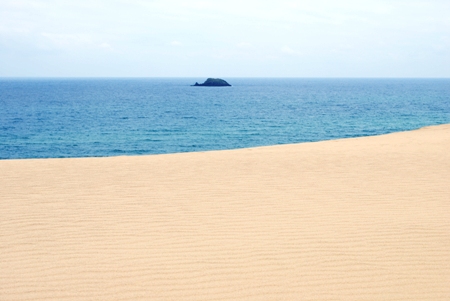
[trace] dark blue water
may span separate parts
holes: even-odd
[[[153,79],[0,79],[0,159],[25,158],[74,157],[154,154],[227,149],[373,135],[413,129],[428,125],[450,123],[450,79],[271,79],[227,78],[232,87],[191,87],[190,85],[205,79],[185,78]]]

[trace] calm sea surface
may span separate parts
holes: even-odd
[[[374,135],[413,129],[428,125],[450,123],[450,79],[285,79],[225,78],[233,87],[190,87],[195,81],[204,82],[203,78],[152,78],[148,79],[0,79],[0,159],[110,156],[152,154],[228,149]]]

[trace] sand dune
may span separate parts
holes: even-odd
[[[346,300],[450,300],[450,124],[408,132],[372,137],[226,151],[149,156],[75,159],[0,160],[0,300]]]

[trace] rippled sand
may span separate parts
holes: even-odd
[[[450,300],[450,124],[408,132],[372,137],[226,151],[149,156],[71,159],[0,160],[0,300],[306,300]]]

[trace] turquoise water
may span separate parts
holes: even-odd
[[[0,159],[77,157],[155,154],[215,150],[314,141],[381,134],[417,128],[428,125],[450,123],[450,79],[291,79],[225,78],[233,87],[190,87],[195,81],[204,82],[201,78],[146,78],[140,79],[0,79]]]

